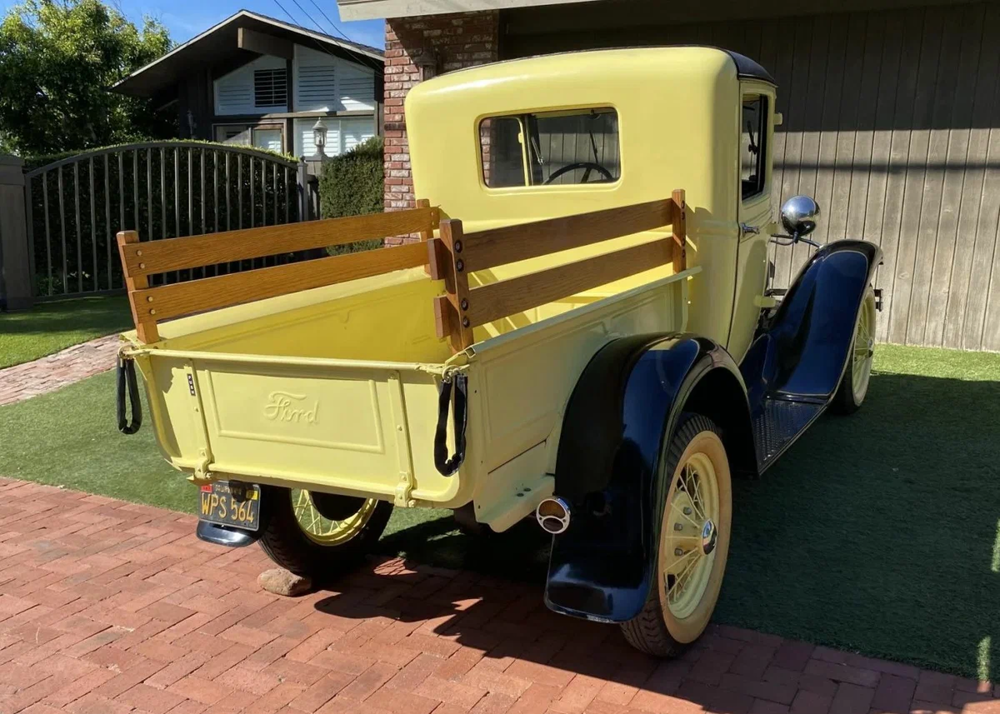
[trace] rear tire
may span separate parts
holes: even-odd
[[[660,479],[670,479],[661,521],[654,582],[650,587],[646,603],[638,616],[620,626],[626,639],[636,649],[655,656],[668,657],[678,655],[702,634],[709,622],[720,592],[728,554],[732,513],[731,477],[728,458],[717,427],[709,418],[694,414],[682,422],[671,439],[661,460]]]
[[[876,306],[874,289],[870,285],[866,290],[859,312],[847,364],[836,394],[830,404],[831,412],[847,416],[857,411],[863,403],[868,391],[874,351],[874,339],[876,320]]]
[[[350,497],[322,494],[322,510],[329,513],[338,511],[335,504],[338,499],[343,499],[339,515],[354,509],[352,514],[340,521],[325,518],[316,508],[308,491],[278,487],[266,487],[262,495],[268,514],[267,522],[259,542],[267,556],[278,565],[298,575],[320,580],[336,575],[358,565],[375,544],[383,532],[393,508],[392,503],[371,499],[350,501]]]

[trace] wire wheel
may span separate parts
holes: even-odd
[[[622,624],[622,630],[628,642],[641,651],[658,656],[675,656],[700,636],[708,624],[720,592],[727,559],[732,515],[731,477],[728,457],[718,429],[710,419],[701,415],[688,415],[671,438],[661,459],[659,475],[665,491],[655,566],[655,579],[642,610],[636,617]]]
[[[661,551],[661,570],[664,578],[665,598],[670,612],[677,618],[688,618],[698,605],[704,595],[717,553],[718,525],[720,520],[719,489],[716,472],[710,457],[704,453],[692,453],[679,470],[665,520],[664,542]]]
[[[865,398],[869,385],[874,352],[874,341],[876,313],[874,295],[867,295],[863,301],[856,327],[852,350],[852,362],[853,380],[852,389],[855,402],[860,405]]]
[[[865,400],[869,388],[874,352],[874,339],[876,324],[876,307],[874,290],[869,286],[862,300],[857,319],[850,352],[841,381],[830,405],[831,411],[844,415],[854,413]]]
[[[378,499],[366,499],[357,512],[341,520],[336,520],[324,517],[316,506],[309,491],[302,489],[292,489],[290,493],[295,518],[305,536],[314,543],[326,546],[336,546],[345,543],[360,533],[374,512]]]

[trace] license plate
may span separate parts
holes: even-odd
[[[200,519],[214,523],[238,527],[245,530],[256,531],[259,526],[260,490],[259,485],[233,481],[220,481],[200,486]]]

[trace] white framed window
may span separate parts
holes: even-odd
[[[215,140],[222,143],[256,147],[278,152],[284,152],[284,132],[281,124],[247,124],[217,124],[214,128]]]
[[[252,140],[255,147],[278,152],[283,152],[283,132],[281,126],[263,125],[252,129]]]

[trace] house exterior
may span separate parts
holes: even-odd
[[[876,276],[886,304],[879,317],[878,338],[887,342],[1000,351],[1000,27],[1000,3],[964,0],[679,0],[592,0],[581,2],[546,0],[338,0],[343,20],[386,17],[385,137],[386,209],[401,209],[414,203],[402,102],[414,84],[435,74],[482,63],[548,53],[622,46],[702,44],[732,49],[763,64],[776,77],[782,125],[776,129],[772,204],[799,193],[814,195],[825,214],[815,237],[821,241],[860,236],[882,245],[886,260]],[[772,249],[776,287],[787,286],[809,253],[805,247]],[[650,141],[672,141],[672,137],[650,137]]]
[[[313,31],[243,9],[117,83],[112,91],[155,100],[159,106],[176,107],[180,137],[255,146],[307,158],[317,157],[313,128],[319,118],[327,128],[326,156],[335,156],[382,132],[383,57],[381,50]]]

